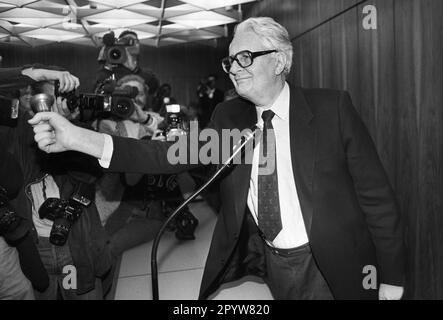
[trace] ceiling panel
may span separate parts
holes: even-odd
[[[21,7],[27,4],[35,2],[39,2],[35,0],[2,0],[0,3],[4,4],[8,4],[13,6],[16,7]]]
[[[115,8],[121,8],[126,6],[133,5],[139,3],[145,2],[145,0],[94,0],[93,2],[97,4],[101,4]]]
[[[130,11],[122,9],[113,9],[108,11],[85,17],[84,19],[88,21],[102,24],[121,28],[123,27],[127,27],[144,23],[148,23],[157,20],[155,17],[144,15]]]
[[[255,0],[183,0],[181,1],[207,10],[209,10],[219,8],[232,6],[235,5],[249,2],[253,2]]]
[[[83,34],[76,33],[74,32],[56,29],[48,28],[39,28],[41,29],[36,29],[19,34],[20,36],[24,36],[36,39],[52,41],[61,42],[74,39],[83,37]]]
[[[227,36],[228,24],[237,23],[241,18],[241,5],[258,0],[108,0],[0,0],[0,44],[39,46],[54,42],[66,42],[81,45],[100,46],[102,36],[112,30],[117,36],[124,30],[132,30],[138,33],[142,45],[154,46],[158,47],[193,41],[202,41]]]
[[[139,39],[141,40],[143,39],[152,38],[156,36],[156,33],[146,32],[134,29],[134,32],[135,30],[137,34]],[[128,29],[126,28],[121,28],[119,29],[114,29],[113,32],[114,32],[116,37],[117,37],[124,31]],[[105,32],[101,32],[94,35],[99,38],[103,37],[104,34],[108,33],[108,31],[103,31]]]
[[[227,24],[236,22],[236,20],[230,17],[223,15],[217,13],[212,11],[201,11],[193,13],[170,18],[167,20],[179,24],[197,29],[214,26]]]

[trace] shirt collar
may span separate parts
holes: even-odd
[[[289,86],[287,82],[285,82],[284,86],[281,92],[278,97],[275,101],[270,109],[271,110],[275,113],[276,116],[285,121],[289,121],[289,111],[290,93]],[[265,111],[266,110],[260,107],[256,107],[257,111],[257,116],[260,122],[261,121],[261,115],[263,111]]]

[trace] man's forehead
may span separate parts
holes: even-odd
[[[259,49],[263,47],[259,37],[253,32],[247,31],[240,31],[235,34],[235,35],[229,47],[229,51],[230,55],[232,55],[244,50],[254,51]]]

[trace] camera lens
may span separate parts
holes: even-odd
[[[134,111],[134,106],[130,98],[113,98],[115,99],[113,105],[111,109],[111,113],[121,118],[126,119],[130,117],[130,116]]]
[[[114,50],[110,50],[109,55],[111,59],[116,60],[120,59],[121,57],[121,51],[117,49],[112,49]]]
[[[59,246],[63,246],[66,243],[68,236],[70,230],[71,224],[67,219],[63,218],[60,218],[55,220],[52,228],[50,234],[50,242],[55,245]]]

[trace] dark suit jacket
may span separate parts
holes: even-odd
[[[294,177],[304,220],[315,260],[337,299],[368,299],[377,297],[377,290],[365,290],[363,286],[365,266],[371,265],[377,267],[377,281],[394,285],[404,285],[404,251],[403,232],[395,197],[368,131],[355,110],[348,93],[323,89],[305,89],[290,87],[290,116],[291,152]],[[261,249],[257,244],[257,227],[247,213],[247,196],[249,188],[251,165],[242,164],[237,166],[221,180],[220,188],[222,205],[213,236],[201,284],[200,298],[207,298],[223,283],[238,279],[247,274],[263,275]],[[170,165],[166,157],[167,144],[114,138],[114,152],[110,167],[112,171],[172,172],[184,169],[183,167]],[[217,130],[233,128],[243,129],[252,127],[257,121],[255,107],[249,102],[239,98],[219,104],[213,115],[211,126]]]

